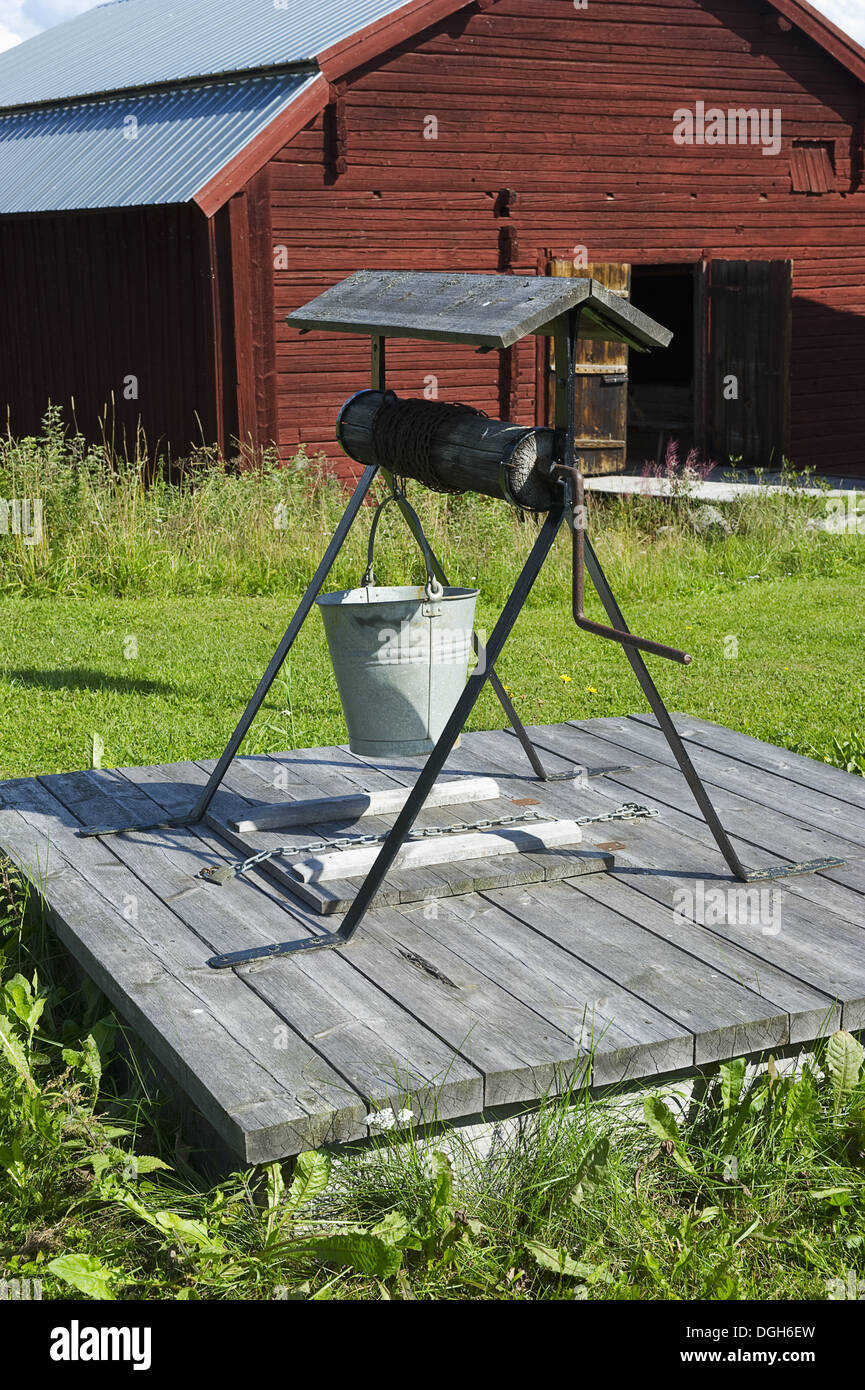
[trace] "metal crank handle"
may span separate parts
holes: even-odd
[[[692,660],[691,655],[683,651],[606,626],[588,619],[577,612],[575,607],[574,621],[580,629],[627,646],[686,665],[690,664]]]
[[[584,612],[585,560],[584,531],[585,509],[584,479],[581,470],[575,466],[558,465],[554,471],[564,483],[567,496],[566,512],[573,539],[573,618],[578,628],[609,640],[685,665],[690,664],[692,658],[688,653],[651,640],[641,638],[627,631],[602,624],[589,619]]]

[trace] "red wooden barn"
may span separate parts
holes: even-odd
[[[48,399],[73,408],[86,434],[107,411],[117,432],[143,427],[150,442],[180,454],[196,441],[276,443],[285,457],[302,444],[335,457],[334,416],[345,397],[368,382],[364,341],[298,334],[284,324],[287,313],[359,267],[597,275],[676,332],[666,353],[617,357],[584,351],[580,426],[591,465],[610,470],[654,456],[671,435],[718,460],[779,463],[865,476],[865,51],[802,0],[290,0],[114,0],[0,56],[0,402],[15,434],[36,431]],[[459,399],[520,422],[545,421],[548,410],[548,346],[533,338],[502,354],[408,342],[392,345],[391,382],[403,394]]]

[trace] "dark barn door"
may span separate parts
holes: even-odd
[[[586,341],[580,345],[577,356],[576,445],[585,474],[604,474],[621,472],[625,469],[627,445],[628,348],[618,342]],[[630,297],[631,265],[620,263],[595,263],[575,269],[572,259],[553,259],[550,266],[550,275],[594,279],[626,299]],[[550,372],[554,365],[553,349],[550,344]],[[548,389],[548,401],[554,400],[554,392]]]
[[[789,445],[789,392],[792,304],[792,261],[729,261],[712,259],[697,267],[696,320],[696,416],[702,454],[721,465],[731,462],[753,467],[780,467]]]

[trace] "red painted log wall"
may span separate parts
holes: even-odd
[[[785,32],[752,0],[660,0],[656,3],[596,0],[577,10],[571,0],[500,0],[485,11],[467,10],[340,83],[338,119],[318,117],[270,162],[272,243],[284,248],[288,268],[274,272],[275,351],[279,444],[287,454],[301,442],[339,459],[333,437],[336,410],[348,393],[368,384],[366,340],[317,335],[299,336],[284,324],[285,314],[357,268],[388,267],[490,271],[500,268],[500,233],[508,225],[511,269],[534,274],[547,256],[585,245],[589,260],[681,263],[713,258],[794,260],[791,458],[798,465],[865,474],[865,396],[861,384],[865,348],[865,191],[860,187],[864,89],[853,76],[796,29]],[[461,399],[499,414],[499,359],[440,344],[391,343],[391,382],[399,391],[422,395],[435,375],[442,398]],[[677,146],[672,139],[674,110],[706,106],[780,108],[784,144],[778,157],[764,157],[759,146]],[[791,192],[792,139],[835,141],[836,190],[815,197]],[[533,340],[515,352],[510,389],[513,417],[529,423],[535,420],[537,372]],[[497,217],[497,193],[507,187],[518,194],[508,218]],[[430,116],[438,122],[438,139],[424,137]]]
[[[187,453],[191,443],[217,439],[210,277],[206,218],[192,205],[0,219],[0,302],[4,319],[0,336],[0,411],[15,436],[37,432],[49,400],[63,408],[66,422],[75,423],[88,439],[101,439],[103,418],[117,443],[134,447],[139,422],[152,452]],[[138,399],[124,399],[124,380],[136,376]]]

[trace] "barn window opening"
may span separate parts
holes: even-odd
[[[793,140],[791,155],[791,181],[792,191],[796,193],[817,194],[833,191],[836,186],[835,154],[834,141],[821,141]]]
[[[687,265],[636,265],[632,265],[631,302],[673,332],[673,341],[663,353],[629,353],[627,454],[629,466],[641,467],[647,462],[660,462],[671,438],[677,440],[683,457],[695,441],[694,320],[695,306],[693,266]]]

